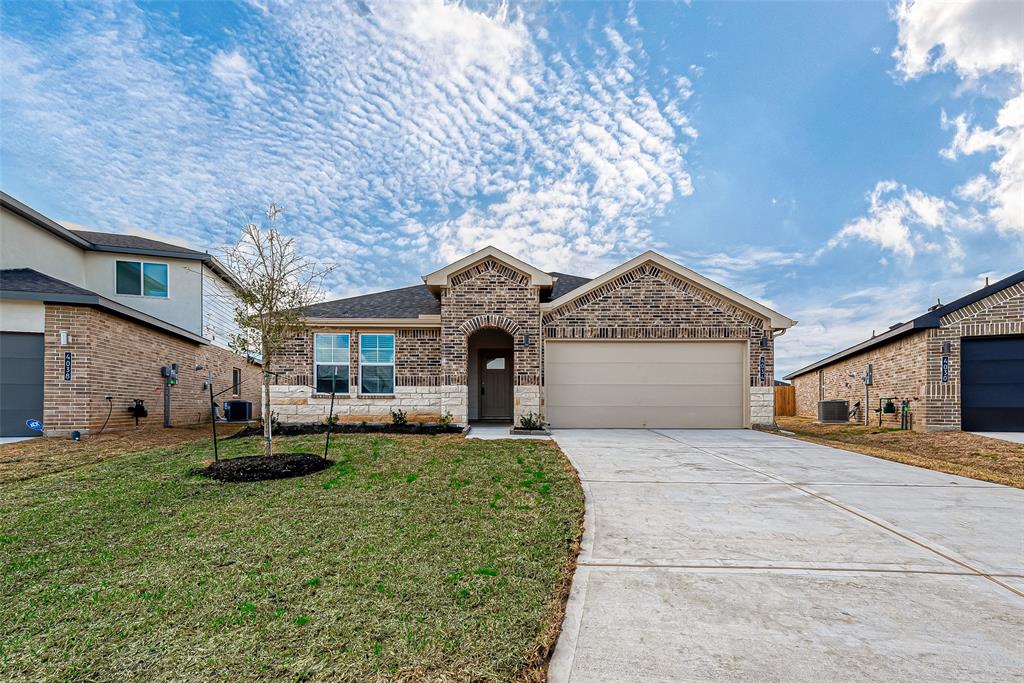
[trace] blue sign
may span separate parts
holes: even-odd
[[[36,419],[28,419],[25,424],[28,428],[33,430],[42,432],[44,428],[42,423]]]
[[[943,355],[941,359],[941,384],[947,384],[949,380],[949,355]]]

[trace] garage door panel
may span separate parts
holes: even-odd
[[[618,385],[668,383],[683,383],[709,385],[715,384],[735,386],[742,380],[742,371],[737,363],[712,363],[704,364],[684,362],[657,364],[645,362],[643,363],[583,363],[560,366],[558,372],[559,383],[567,385],[584,385],[597,383]]]
[[[5,332],[0,334],[0,436],[31,436],[39,434],[25,426],[26,419],[43,419],[43,388],[44,346],[43,335],[37,334]]]
[[[677,407],[626,406],[612,410],[603,408],[598,411],[590,407],[564,407],[559,412],[559,421],[556,427],[571,428],[585,427],[616,428],[639,428],[666,429],[677,428],[681,424],[693,424],[708,429],[727,429],[736,427],[735,412],[731,409],[708,407],[681,408]],[[594,423],[595,418],[600,420],[599,424]]]
[[[633,361],[660,362],[680,362],[679,348],[686,347],[686,361],[698,363],[711,362],[719,362],[726,358],[734,357],[744,344],[732,342],[670,342],[567,341],[563,342],[552,342],[547,345],[548,358],[559,364],[575,364],[591,362],[601,362],[620,363]]]
[[[721,407],[734,406],[741,400],[740,391],[736,386],[706,385],[666,385],[662,384],[641,386],[631,385],[627,386],[603,384],[590,384],[592,385],[554,386],[548,391],[548,403],[560,406],[588,407],[603,406],[700,406],[704,405]]]
[[[745,425],[745,360],[746,344],[732,342],[656,342],[574,341],[548,343],[545,354],[545,394],[547,419],[556,427],[738,428]]]

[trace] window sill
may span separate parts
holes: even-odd
[[[312,398],[320,398],[329,399],[333,395],[329,392],[324,393],[318,392],[314,392]],[[341,398],[351,398],[354,396],[349,393],[339,393],[341,392],[333,394],[336,399]]]
[[[357,398],[364,399],[394,399],[396,395],[392,393],[390,394],[358,394]]]

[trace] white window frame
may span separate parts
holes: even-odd
[[[357,389],[359,395],[370,396],[391,396],[395,394],[397,376],[396,371],[397,350],[394,333],[367,332],[359,334],[359,360],[358,385]],[[392,362],[388,363],[370,362],[364,363],[362,358],[363,348],[363,338],[367,336],[372,336],[391,337],[393,353]],[[389,392],[363,392],[362,387],[363,368],[365,364],[367,366],[379,367],[383,366],[392,368],[392,390]]]
[[[116,258],[114,272],[114,295],[122,297],[134,297],[166,300],[170,300],[171,282],[171,268],[169,263],[154,261],[146,261],[130,259]],[[140,280],[139,294],[126,294],[118,291],[118,281],[117,272],[119,263],[128,263],[139,264]],[[166,296],[150,295],[145,294],[145,265],[157,265],[164,266],[167,270],[167,279]]]
[[[232,369],[232,396],[237,397],[241,396],[241,391],[240,387],[242,382],[242,373],[240,368],[234,367]],[[237,373],[238,380],[239,381],[235,382],[235,377]]]
[[[322,392],[318,390],[318,366],[343,366],[347,368],[349,379],[347,392],[337,392],[335,396],[351,396],[352,390],[350,373],[351,363],[351,334],[347,332],[326,332],[322,333],[315,333],[313,343],[313,385],[314,393],[321,394],[328,394],[331,392]],[[316,358],[317,340],[321,336],[330,336],[334,337],[339,336],[345,337],[347,341],[346,351],[348,355],[347,362],[343,363],[334,362],[330,363],[318,362]]]

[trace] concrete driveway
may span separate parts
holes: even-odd
[[[760,432],[740,430],[558,430],[553,436],[579,471],[586,495],[586,530],[562,633],[549,669],[552,682],[643,681],[1022,680],[1024,654],[1024,491],[921,469]]]

